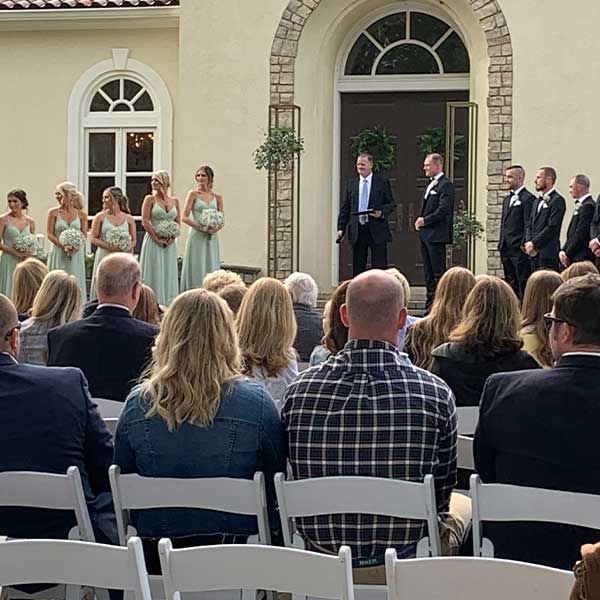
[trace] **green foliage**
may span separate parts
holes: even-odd
[[[470,215],[468,211],[463,208],[458,208],[454,214],[453,229],[453,246],[460,246],[470,239],[473,240],[484,240],[484,228],[480,221],[473,215]]]
[[[272,127],[269,132],[265,134],[265,141],[254,151],[253,155],[256,168],[258,170],[264,169],[269,170],[273,168],[286,170],[292,166],[294,159],[304,151],[304,143],[302,138],[298,138],[293,128],[280,126],[282,127]]]
[[[364,130],[354,138],[352,146],[352,152],[353,156],[357,156],[361,153],[366,152],[372,154],[374,158],[373,171],[377,172],[389,170],[395,162],[396,148],[393,137],[387,130],[376,127]]]
[[[445,128],[439,127],[427,129],[424,133],[419,136],[419,150],[424,155],[436,153],[444,155],[446,148],[446,133]],[[454,161],[461,160],[464,156],[464,136],[456,134],[454,140]]]

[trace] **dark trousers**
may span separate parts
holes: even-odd
[[[365,271],[367,266],[368,251],[371,250],[371,267],[377,269],[386,269],[388,264],[387,261],[387,244],[375,244],[370,231],[368,224],[362,225],[358,224],[358,236],[357,240],[353,246],[353,277]]]
[[[426,289],[426,301],[425,306],[426,312],[429,312],[435,296],[435,290],[440,279],[446,270],[446,243],[432,243],[426,242],[421,239],[421,251],[423,262],[424,274]]]
[[[512,288],[520,300],[522,300],[527,280],[531,272],[530,260],[528,256],[521,252],[517,254],[508,254],[501,252],[501,260],[504,272],[505,280]]]
[[[560,268],[561,266],[557,256],[556,258],[541,258],[539,254],[538,255],[530,259],[531,263],[530,264],[532,273],[537,270],[542,270],[542,269],[555,271],[560,273]]]

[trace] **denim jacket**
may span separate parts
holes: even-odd
[[[129,394],[119,420],[115,436],[114,462],[121,467],[122,473],[135,473],[149,477],[195,478],[200,477],[223,477],[252,479],[256,471],[264,472],[267,488],[272,487],[273,477],[276,472],[286,472],[286,448],[283,427],[273,400],[262,386],[241,378],[222,389],[220,406],[212,424],[208,427],[193,425],[187,422],[170,432],[165,421],[159,416],[145,417],[150,405],[138,385]],[[133,516],[133,523],[142,537],[180,537],[193,535],[226,534],[252,535],[257,531],[256,518],[207,510],[174,508],[143,510]]]

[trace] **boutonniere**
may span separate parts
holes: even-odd
[[[577,216],[579,211],[578,208],[574,210],[573,215],[575,216],[576,214]]]
[[[511,207],[518,206],[519,206],[522,204],[520,200],[518,195],[514,195],[511,199],[510,204]]]
[[[546,203],[551,201],[551,196],[547,193],[543,195],[543,199]]]

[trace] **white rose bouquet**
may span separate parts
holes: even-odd
[[[210,208],[202,211],[202,212],[199,218],[199,224],[205,227],[212,229],[220,229],[224,224],[224,216],[222,212],[215,209]]]
[[[176,221],[164,219],[164,220],[159,221],[157,225],[154,229],[156,234],[159,238],[166,239],[174,239],[180,236],[180,227]]]
[[[64,248],[66,253],[71,256],[77,252],[81,247],[84,241],[83,235],[80,230],[71,228],[66,229],[60,234],[59,239],[60,244],[62,244]]]
[[[38,245],[35,236],[28,233],[20,233],[16,238],[14,244],[14,248],[19,252],[24,253],[28,255],[34,255],[38,249]]]
[[[106,242],[110,245],[117,248],[122,251],[129,251],[131,248],[132,240],[131,236],[128,231],[125,231],[121,229],[110,229],[106,235]]]

